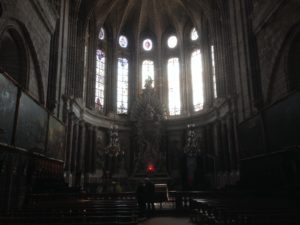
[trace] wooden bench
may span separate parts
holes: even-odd
[[[194,199],[191,204],[192,211],[191,220],[197,224],[228,224],[245,225],[260,224],[258,225],[272,224],[276,225],[283,224],[294,224],[292,225],[300,224],[300,208],[294,203],[296,202],[290,200],[286,201],[279,199],[275,200],[254,198],[253,199],[243,198],[235,198],[219,198],[218,199],[208,198]]]
[[[129,200],[109,200],[105,199],[101,200],[97,199],[94,200],[90,199],[71,198],[73,199],[61,199],[57,198],[52,201],[46,198],[22,210],[14,211],[9,214],[3,215],[0,216],[0,224],[3,225],[36,225],[59,225],[57,224],[66,225],[83,225],[87,224],[108,225],[118,224],[131,225],[137,225],[137,220],[138,210],[136,201],[131,199]]]

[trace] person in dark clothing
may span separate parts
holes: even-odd
[[[137,187],[136,192],[136,197],[140,211],[140,216],[144,216],[144,212],[146,207],[145,196],[145,183],[141,182],[140,182]]]
[[[151,182],[149,178],[146,178],[145,181],[145,192],[146,200],[145,198],[146,202],[146,208],[148,212],[152,212],[155,209],[154,204],[154,199],[155,187],[153,183]]]

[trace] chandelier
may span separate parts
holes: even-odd
[[[105,154],[110,156],[111,157],[116,157],[124,154],[124,151],[121,150],[119,142],[118,130],[118,126],[114,124],[113,124],[110,129],[110,136],[109,143],[107,147],[105,147],[104,152]]]
[[[199,154],[200,152],[200,148],[198,142],[198,135],[196,135],[195,128],[195,124],[188,124],[187,127],[187,140],[186,144],[184,148],[184,153],[190,156],[194,156]]]

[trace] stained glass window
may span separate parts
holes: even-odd
[[[177,37],[175,36],[170,36],[168,39],[167,43],[169,48],[175,48],[177,45]]]
[[[119,37],[119,44],[122,48],[126,48],[128,45],[128,41],[126,37],[122,35]]]
[[[145,86],[145,80],[149,78],[149,77],[154,81],[154,64],[153,61],[149,60],[144,60],[142,66],[142,87],[144,90]],[[154,86],[154,82],[153,82],[152,83],[152,87],[151,85],[152,89]]]
[[[98,37],[100,40],[104,40],[105,38],[105,32],[103,27],[101,27]]]
[[[118,68],[117,87],[117,112],[120,113],[127,113],[128,107],[128,60],[125,58],[118,58]]]
[[[199,36],[198,37],[198,33],[196,29],[194,27],[191,32],[191,40],[193,41],[197,40]]]
[[[193,52],[191,56],[191,67],[192,81],[193,95],[193,99],[194,111],[198,111],[203,109],[204,98],[203,89],[203,71],[202,64],[201,53],[199,49]]]
[[[181,111],[180,91],[180,85],[179,66],[179,59],[177,58],[172,58],[168,60],[168,98],[169,114],[172,115],[180,115]]]
[[[217,98],[217,92],[216,81],[216,77],[215,62],[215,58],[214,45],[211,45],[211,54],[212,70],[213,80],[213,84],[214,98]]]
[[[149,39],[145,39],[143,42],[143,49],[147,51],[150,51],[152,49],[153,45],[152,41]]]
[[[95,92],[95,105],[97,109],[101,111],[103,110],[104,103],[104,99],[105,81],[105,54],[102,50],[98,49],[96,52],[96,73]]]

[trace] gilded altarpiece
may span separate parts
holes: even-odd
[[[164,137],[164,124],[163,122],[165,113],[162,105],[156,93],[154,88],[151,88],[151,85],[146,85],[146,88],[136,101],[132,109],[131,114],[131,119],[133,123],[133,137],[132,137],[134,149],[132,160],[133,168],[132,175],[136,177],[149,175],[149,171],[146,170],[149,166],[153,167],[153,171],[151,171],[151,176],[167,176],[166,159],[166,150],[164,140],[167,140]]]

